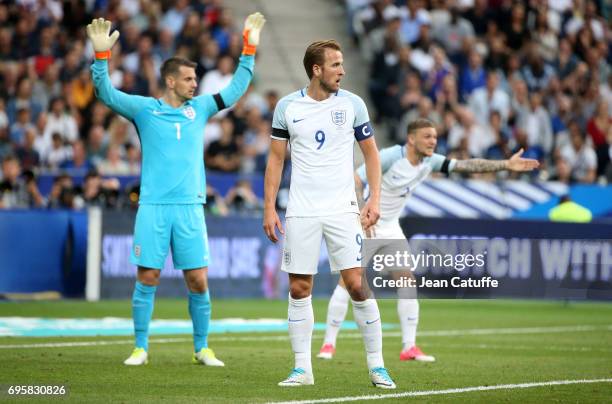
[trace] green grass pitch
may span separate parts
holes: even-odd
[[[315,386],[281,389],[275,385],[288,374],[294,362],[286,333],[216,334],[210,336],[210,345],[226,364],[226,368],[209,368],[191,364],[192,344],[188,335],[173,336],[180,341],[159,343],[155,341],[169,336],[152,336],[150,347],[150,364],[143,367],[127,367],[121,364],[131,351],[130,342],[95,346],[0,349],[0,385],[64,384],[70,388],[66,401],[108,403],[131,402],[261,402],[333,398],[496,385],[583,379],[612,379],[612,304],[484,300],[422,300],[418,342],[425,352],[436,356],[437,362],[428,364],[399,361],[400,339],[396,330],[384,336],[384,353],[386,365],[399,388],[393,392],[376,389],[369,384],[362,341],[354,331],[341,331],[337,355],[331,362],[314,358],[322,342],[322,332],[315,332],[312,348]],[[435,402],[612,402],[612,382],[430,395],[380,400],[385,402],[404,401]],[[0,303],[0,316],[87,318],[111,316],[130,317],[130,301],[107,301],[96,303],[77,301]],[[258,300],[213,300],[213,317],[282,318],[286,317],[286,302]],[[25,338],[17,337],[0,337],[0,345],[79,341],[130,341],[131,337]],[[155,308],[155,318],[188,319],[187,300],[158,299]],[[385,323],[398,323],[395,300],[380,300],[381,317]],[[315,320],[324,323],[327,300],[314,300]],[[39,397],[14,399],[19,402],[52,399]],[[497,331],[466,331],[464,330],[501,329]],[[4,395],[0,401],[10,398]]]

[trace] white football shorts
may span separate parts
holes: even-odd
[[[305,217],[290,217],[286,218],[283,252],[281,270],[294,274],[315,275],[318,271],[318,265],[320,253],[321,239],[325,240],[328,252],[331,271],[336,273],[342,270],[354,268],[362,266],[363,231],[360,223],[359,214],[355,213],[344,213],[333,216]]]

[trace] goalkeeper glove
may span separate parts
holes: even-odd
[[[110,36],[111,22],[102,18],[98,18],[93,20],[86,28],[87,34],[94,48],[96,59],[109,59],[111,54],[110,50],[119,37],[120,33],[116,29]]]
[[[261,13],[257,12],[256,13],[250,14],[245,21],[243,33],[243,48],[242,55],[254,55],[257,47],[259,43],[261,30],[266,21],[264,17]]]

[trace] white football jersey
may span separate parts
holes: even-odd
[[[380,217],[377,225],[384,226],[395,222],[399,219],[408,198],[414,189],[429,176],[432,171],[450,172],[456,164],[456,160],[448,160],[445,156],[435,153],[430,157],[424,158],[422,162],[414,167],[406,157],[406,146],[396,145],[380,150],[380,156],[382,171],[380,202]],[[361,180],[366,184],[365,165],[358,167],[357,173]]]
[[[359,213],[354,186],[353,148],[355,139],[361,141],[370,138],[373,134],[365,104],[359,96],[341,89],[324,101],[316,101],[307,95],[305,88],[281,98],[275,109],[272,126],[272,139],[288,140],[290,145],[292,170],[286,217],[298,216],[303,217],[325,216],[348,212]]]

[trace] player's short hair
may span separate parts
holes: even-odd
[[[197,65],[196,63],[184,58],[178,57],[171,57],[165,61],[162,65],[160,69],[161,77],[162,80],[165,84],[165,80],[168,75],[176,75],[179,71],[179,67],[183,66],[195,69]]]
[[[420,129],[427,128],[435,128],[435,124],[431,121],[427,119],[421,118],[418,119],[408,124],[407,129],[407,135],[414,134]]]
[[[341,51],[341,45],[335,40],[332,39],[328,40],[317,41],[312,43],[307,47],[304,57],[303,62],[308,78],[312,80],[313,72],[313,67],[315,64],[320,66],[324,64],[325,58],[325,49],[332,49],[337,51]]]

